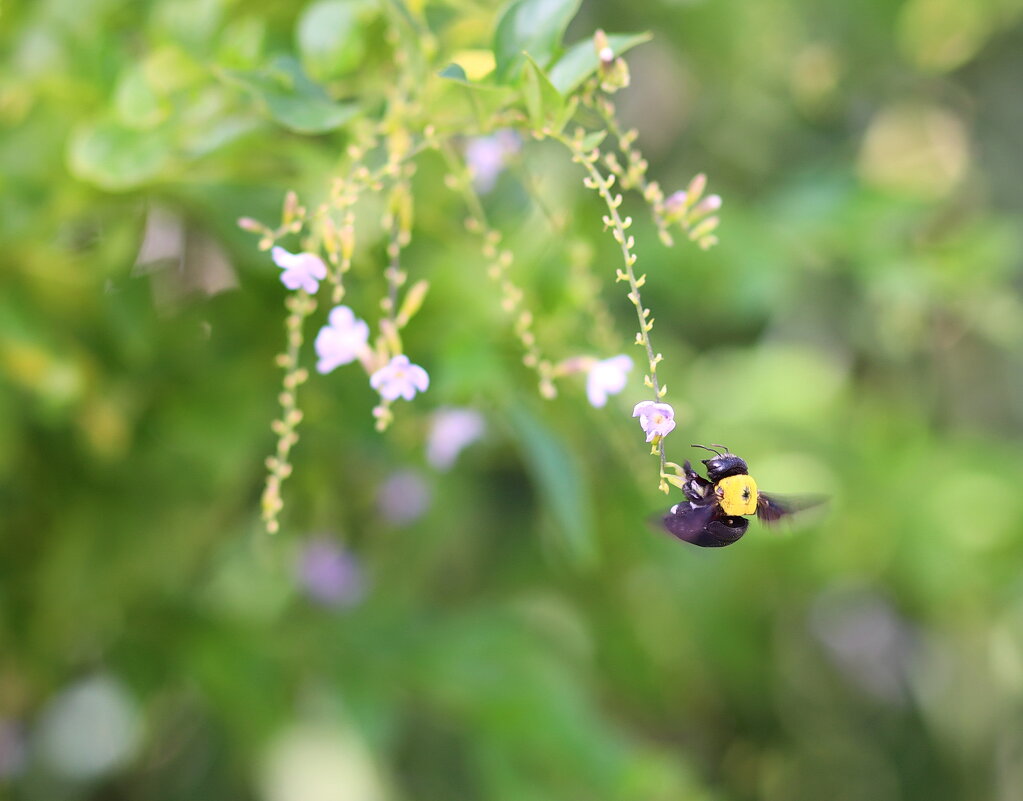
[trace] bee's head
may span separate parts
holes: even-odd
[[[748,465],[743,459],[733,454],[726,454],[706,460],[702,460],[706,467],[709,480],[715,483],[728,476],[748,474]]]
[[[725,452],[719,452],[713,448],[705,446],[695,445],[693,447],[703,448],[716,453],[713,458],[702,460],[707,469],[708,480],[715,483],[729,476],[748,474],[748,465],[743,459],[731,453],[723,446],[717,446]]]

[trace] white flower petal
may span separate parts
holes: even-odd
[[[307,253],[302,255],[305,257],[305,268],[310,276],[318,280],[326,279],[328,270],[324,261],[318,255]]]
[[[303,276],[298,272],[289,269],[284,271],[280,277],[281,281],[285,287],[291,290],[297,290],[302,286]]]
[[[607,393],[604,387],[599,381],[594,378],[592,371],[587,380],[587,397],[591,405],[597,408],[601,408],[606,405],[607,397]]]
[[[651,401],[643,401],[635,405],[632,415],[634,417],[640,416],[648,413],[648,408],[656,405]]]
[[[293,264],[294,258],[292,254],[279,246],[275,246],[271,252],[272,258],[276,265],[282,268],[288,268]]]
[[[670,404],[648,401],[638,403],[634,410],[634,415],[639,417],[642,430],[647,434],[646,442],[651,442],[655,436],[665,436],[675,428],[674,411]]]
[[[411,384],[421,392],[427,391],[429,384],[429,377],[425,369],[417,365],[411,365],[409,369],[409,373]]]
[[[425,391],[429,384],[429,377],[425,370],[418,365],[411,364],[407,356],[400,354],[391,359],[388,365],[381,368],[372,375],[370,380],[371,386],[378,391],[385,400],[392,401],[400,397],[412,401],[417,391]]]
[[[330,312],[328,316],[329,325],[334,328],[343,329],[350,327],[357,321],[353,311],[350,307],[344,305],[340,305],[333,308]]]

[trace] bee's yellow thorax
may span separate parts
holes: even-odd
[[[726,477],[717,482],[715,490],[720,496],[720,504],[726,515],[750,515],[756,512],[758,497],[758,491],[756,483],[750,475],[736,475]]]

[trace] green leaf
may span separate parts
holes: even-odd
[[[114,96],[114,104],[120,121],[130,127],[142,130],[154,128],[166,119],[170,110],[170,104],[160,97],[148,81],[145,69],[137,65],[133,65],[120,74]]]
[[[563,94],[570,93],[596,72],[599,66],[599,60],[591,37],[573,44],[568,50],[549,70],[548,76],[552,84]],[[649,32],[634,34],[612,34],[608,36],[609,44],[616,56],[620,55],[639,44],[649,41],[652,37]]]
[[[451,63],[438,73],[439,77],[451,80],[462,84],[472,86],[463,68],[456,63]]]
[[[592,508],[586,485],[578,464],[556,432],[549,429],[519,404],[508,406],[507,412],[528,469],[553,520],[556,535],[554,541],[560,552],[578,566],[591,565],[595,559]]]
[[[311,76],[319,80],[328,80],[350,71],[358,66],[365,54],[365,39],[359,17],[363,5],[353,0],[321,0],[306,7],[299,19],[296,32],[298,48],[303,64]]]
[[[190,158],[196,158],[210,153],[233,142],[259,128],[262,124],[257,115],[251,114],[232,114],[224,107],[210,103],[208,113],[190,116],[180,131],[178,142],[181,153]]]
[[[588,134],[582,139],[581,148],[584,152],[590,151],[599,146],[606,137],[607,135],[607,130],[598,130]]]
[[[511,87],[494,85],[487,82],[474,81],[468,78],[463,67],[456,63],[452,63],[436,74],[444,79],[454,82],[474,91],[485,93],[490,96],[499,95],[503,97],[511,95],[514,91]]]
[[[513,83],[518,80],[524,59],[523,52],[527,52],[542,66],[546,66],[556,52],[566,28],[578,9],[581,0],[516,0],[504,11],[495,31],[493,47],[495,58],[495,79],[500,83]]]
[[[331,99],[323,88],[309,79],[297,62],[290,58],[281,58],[274,61],[267,69],[256,71],[229,71],[224,73],[225,77],[238,83],[263,101],[271,117],[283,126],[298,133],[313,134],[322,133],[339,128],[359,112],[359,107],[355,102],[340,103]]]
[[[113,120],[103,120],[79,126],[70,136],[67,155],[68,170],[76,177],[111,191],[130,189],[146,183],[160,174],[171,161],[171,144],[167,134],[157,131],[140,131]]]
[[[568,124],[573,118],[580,102],[578,96],[571,96],[565,103],[561,113],[554,127],[558,132],[563,131]]]
[[[285,127],[298,133],[316,134],[334,130],[341,127],[357,113],[358,107],[353,103],[338,104],[328,100],[295,95],[268,93],[264,97],[272,117]]]
[[[547,77],[531,56],[527,54],[526,80],[523,89],[524,97],[531,122],[536,130],[549,125],[556,128],[565,105],[564,99],[551,83]]]
[[[499,110],[514,100],[515,90],[508,86],[496,86],[492,84],[483,82],[474,82],[468,78],[463,68],[459,64],[453,63],[443,69],[438,75],[443,78],[464,88],[471,102],[481,127],[489,124],[489,118]]]

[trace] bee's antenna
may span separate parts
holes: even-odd
[[[719,446],[710,447],[702,445],[696,444],[691,444],[691,447],[704,449],[716,454],[719,458],[722,454],[719,451],[715,450],[715,447],[723,447]]]
[[[727,446],[712,443],[712,446],[716,448],[721,448],[724,452],[725,454],[730,453],[730,452]]]

